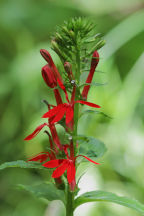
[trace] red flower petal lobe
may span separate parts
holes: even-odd
[[[67,108],[66,108],[64,104],[63,103],[63,107],[62,105],[58,112],[54,118],[51,123],[53,124],[54,123],[60,121],[63,117],[65,113]]]
[[[29,161],[37,161],[41,162],[41,163],[45,161],[49,158],[49,154],[47,153],[45,154],[41,154],[34,157],[28,160]]]
[[[64,162],[64,159],[58,159],[54,160],[51,160],[43,164],[42,166],[49,168],[53,168],[57,167],[62,163]]]
[[[66,160],[64,160],[62,164],[53,172],[52,176],[53,178],[57,178],[61,176],[62,174],[63,176],[63,174],[68,167],[68,161]]]
[[[99,163],[98,163],[83,155],[78,155],[77,157],[81,156],[88,160],[89,161],[97,165],[101,164]]]
[[[50,110],[43,115],[42,118],[50,118],[58,113],[60,108],[64,105],[63,104],[59,104],[59,105]]]
[[[34,138],[42,129],[43,127],[47,125],[47,123],[45,123],[40,125],[32,132],[34,133],[32,133],[25,138],[24,140],[30,140]]]
[[[89,102],[78,100],[79,101],[75,101],[75,103],[79,103],[87,105],[91,107],[97,108],[101,108],[99,105]]]

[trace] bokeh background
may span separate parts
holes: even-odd
[[[50,50],[50,39],[55,30],[56,26],[61,24],[70,17],[82,16],[91,18],[93,22],[97,24],[97,31],[103,34],[107,44],[100,51],[101,58],[98,69],[105,73],[97,73],[94,78],[96,82],[106,83],[108,85],[90,88],[89,101],[96,102],[102,105],[102,110],[112,118],[107,118],[101,115],[93,115],[89,114],[82,117],[79,122],[79,133],[96,137],[102,140],[106,144],[108,151],[101,160],[105,163],[99,167],[88,164],[86,175],[81,179],[80,184],[81,192],[95,189],[108,191],[134,198],[144,203],[144,176],[143,172],[144,158],[144,72],[143,68],[144,60],[144,0],[123,0],[119,1],[115,0],[104,1],[94,0],[44,0],[40,1],[28,0],[0,0],[0,96],[1,100],[0,111],[0,163],[21,159],[26,160],[26,158],[42,150],[45,137],[41,134],[31,142],[24,142],[23,138],[33,130],[37,124],[43,122],[40,118],[45,111],[45,106],[41,101],[44,99],[52,100],[51,95],[43,81],[41,75],[41,68],[45,63],[39,53],[39,48],[45,48]],[[23,184],[32,185],[48,178],[48,173],[41,171],[13,168],[9,168],[0,172],[0,216],[36,216],[51,215],[46,212],[47,204],[41,200],[37,199],[28,193],[17,189],[16,184]],[[88,204],[77,209],[74,215],[93,216],[138,216],[139,214],[127,208],[115,204],[101,203]],[[59,64],[58,58],[51,52],[57,65]]]

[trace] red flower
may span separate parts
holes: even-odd
[[[77,156],[73,159],[69,158],[65,159],[61,159],[51,160],[43,164],[42,166],[49,168],[56,168],[53,172],[52,176],[53,178],[57,178],[63,175],[66,170],[67,172],[67,179],[70,185],[75,179],[76,170],[75,167],[75,161],[77,157],[81,156],[85,158],[91,162],[98,165],[100,163],[98,163],[83,155],[79,155]]]
[[[97,51],[94,51],[92,58],[90,71],[86,81],[86,83],[91,83],[92,81],[96,66],[98,65],[99,61],[99,55]],[[86,100],[87,98],[88,93],[90,88],[90,85],[85,85],[87,86],[84,86],[82,93],[82,98]]]
[[[65,88],[65,87],[59,79],[58,82],[58,83],[61,88],[65,93],[66,98],[67,102],[68,103],[64,103],[60,104],[52,109],[50,110],[41,117],[45,118],[49,118],[54,117],[52,121],[52,123],[54,123],[59,121],[64,117],[62,116],[66,115],[66,125],[73,119],[74,113],[74,106],[77,102],[78,103],[84,104],[95,108],[100,108],[100,106],[96,104],[80,100],[74,101],[75,96],[75,92],[76,88],[74,85],[72,96],[71,99],[71,101],[69,101],[67,92]]]
[[[44,126],[48,126],[48,124],[46,123],[39,125],[31,134],[27,136],[24,140],[30,140],[34,138],[42,129]]]

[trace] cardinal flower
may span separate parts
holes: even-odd
[[[99,55],[97,51],[94,51],[92,58],[90,71],[86,81],[86,83],[91,83],[92,81],[95,70],[99,62]],[[82,93],[82,98],[86,100],[87,98],[88,93],[90,88],[90,85],[85,85],[87,86],[84,86]]]
[[[88,160],[89,161],[97,165],[100,164],[83,155],[79,155],[75,157],[74,158],[74,159],[69,158],[69,157],[66,159],[61,159],[51,160],[47,162],[42,165],[43,166],[47,168],[56,168],[53,172],[52,176],[53,178],[57,178],[63,175],[66,170],[67,172],[67,179],[69,184],[71,184],[74,180],[75,182],[75,173],[76,175],[75,162],[76,158],[81,156]]]
[[[60,104],[52,109],[50,110],[41,117],[45,118],[49,118],[54,117],[52,121],[52,123],[54,123],[59,121],[64,117],[62,116],[66,115],[66,125],[72,121],[74,114],[74,105],[77,103],[84,104],[88,106],[96,108],[100,108],[100,106],[96,104],[80,100],[76,100],[76,101],[74,100],[75,96],[76,86],[73,87],[72,98],[71,96],[71,101],[69,101],[68,94],[66,90],[64,85],[63,84],[59,79],[58,82],[58,83],[60,87],[64,92],[66,97],[67,103],[64,103]]]

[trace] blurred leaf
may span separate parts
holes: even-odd
[[[102,201],[106,201],[116,203],[133,209],[143,214],[144,214],[144,205],[140,203],[136,200],[129,198],[125,197],[121,197],[109,192],[99,191],[93,191],[85,193],[78,197],[75,201],[75,208],[76,208],[82,204],[87,202]]]
[[[80,143],[80,147],[79,154],[81,154],[85,155],[89,157],[102,157],[106,151],[107,150],[104,144],[104,143],[97,139],[93,137],[85,137],[85,139],[84,140],[80,140],[79,143]]]
[[[103,57],[104,59],[108,59],[111,56],[120,48],[129,41],[133,38],[137,36],[139,34],[144,31],[144,27],[143,23],[144,17],[144,11],[143,9],[129,16],[124,20],[114,27],[105,37],[106,42],[107,42],[103,49]]]
[[[20,189],[21,189],[25,190],[29,192],[35,196],[39,198],[43,198],[49,200],[47,201],[60,200],[64,203],[65,203],[65,196],[63,191],[62,190],[58,190],[54,185],[55,184],[49,183],[43,183],[41,184],[32,186],[24,185],[19,184],[18,187]]]
[[[13,167],[20,168],[32,168],[41,169],[45,169],[45,170],[48,168],[43,167],[42,164],[41,164],[37,162],[28,162],[21,160],[17,160],[19,161],[6,162],[0,165],[0,170],[7,168]]]

